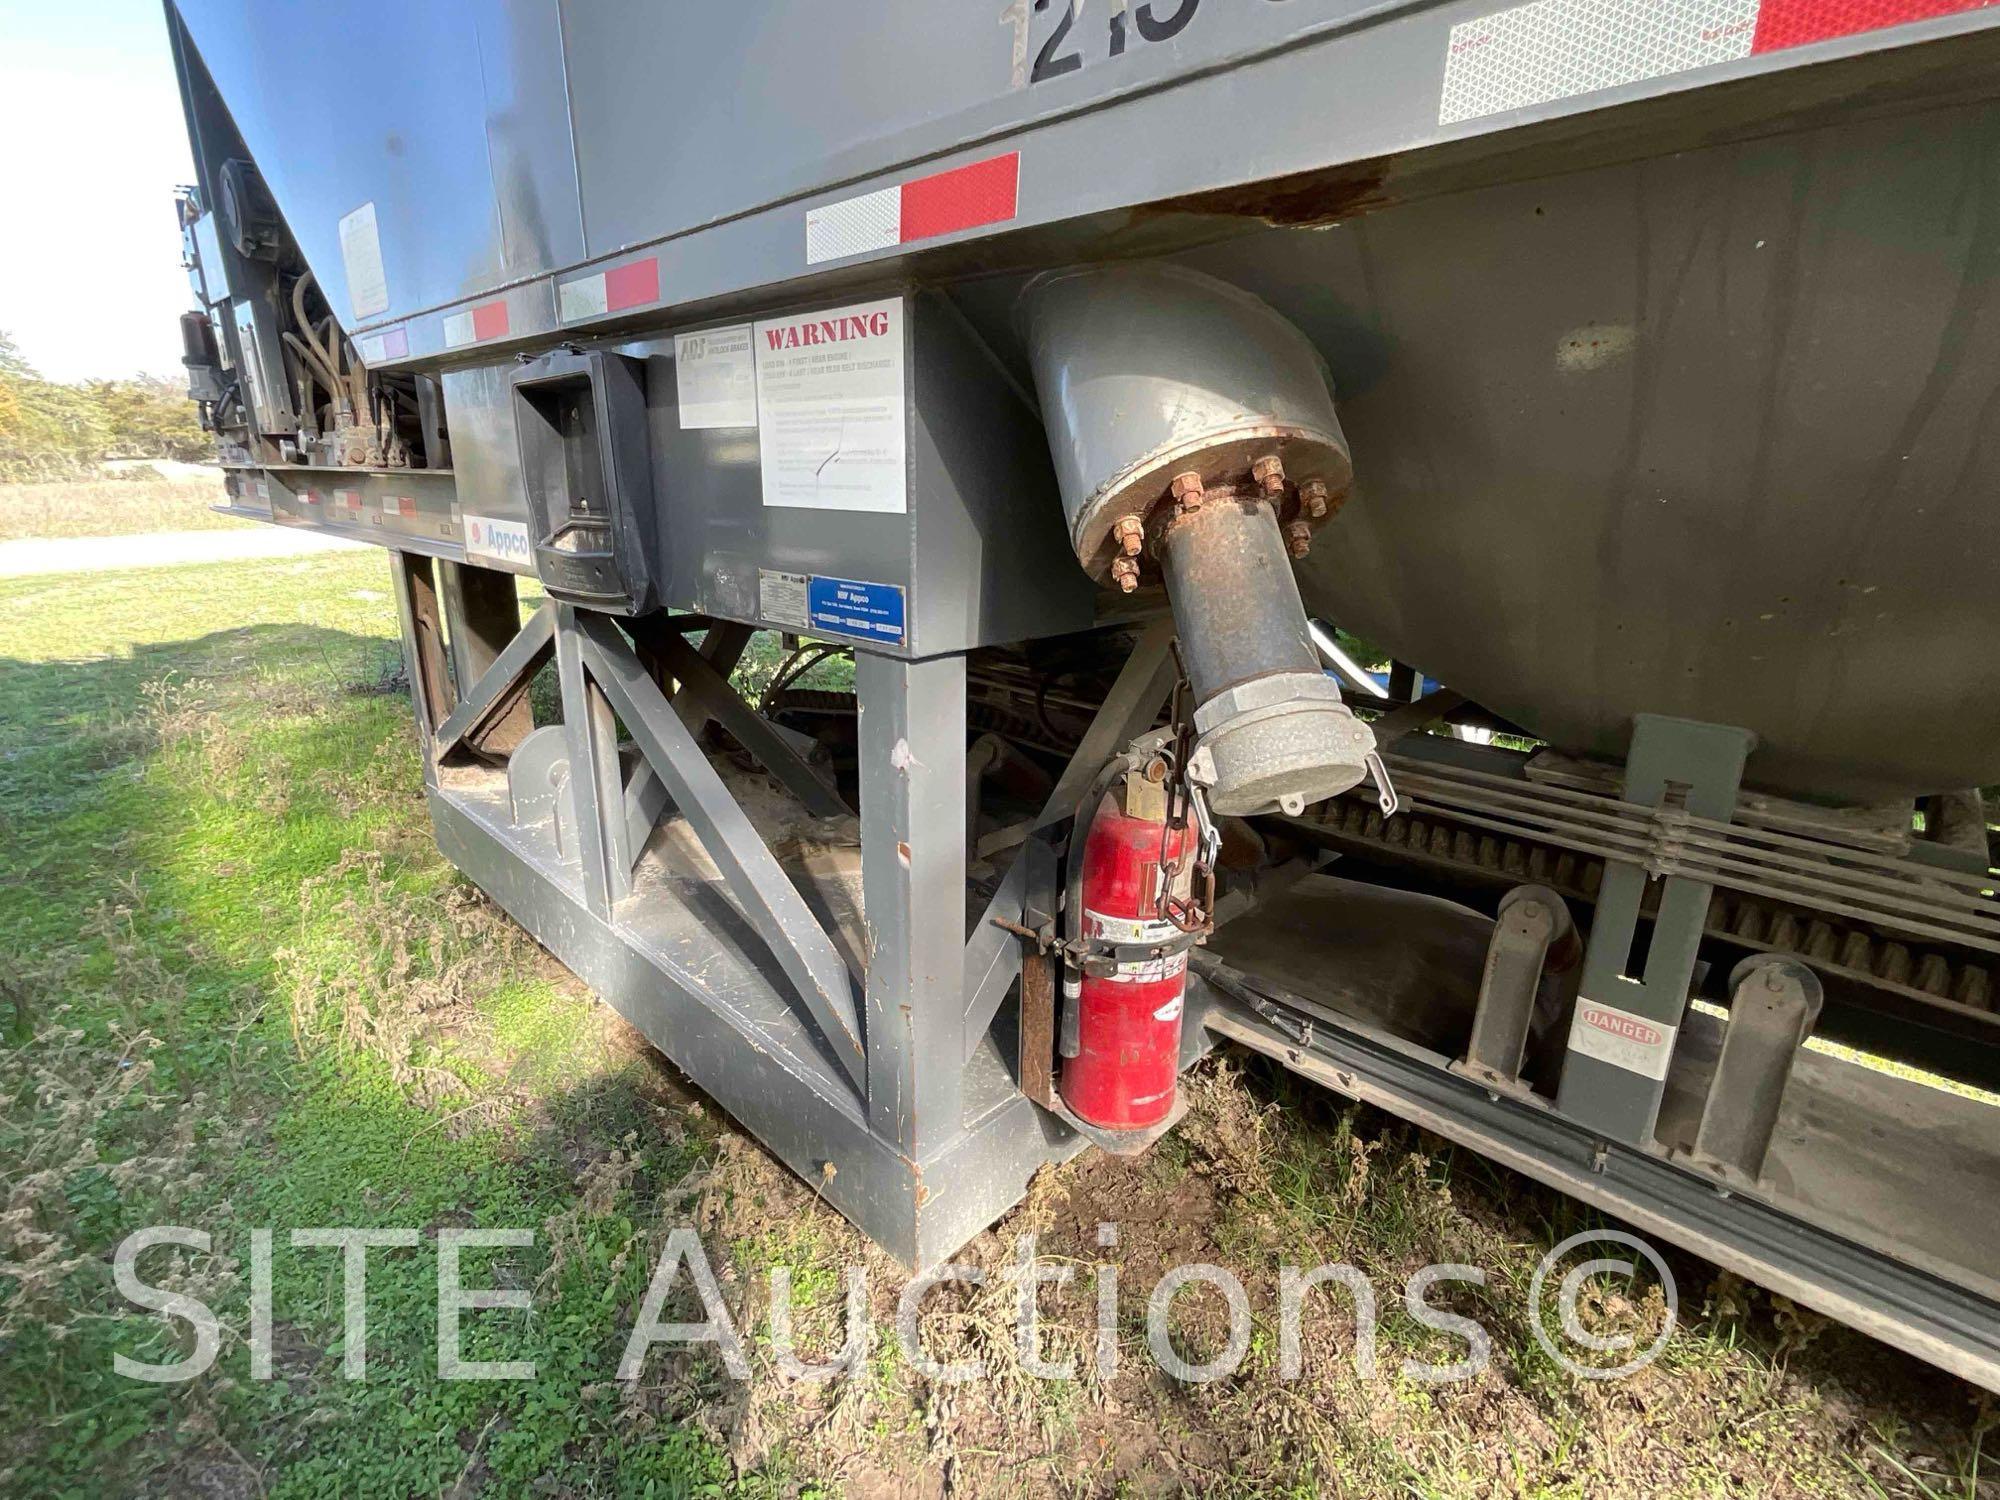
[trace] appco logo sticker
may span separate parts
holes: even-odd
[[[527,528],[523,523],[469,515],[464,518],[465,548],[466,552],[507,562],[529,563],[531,550]]]

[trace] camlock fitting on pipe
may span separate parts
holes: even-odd
[[[1347,708],[1313,648],[1292,567],[1345,498],[1352,472],[1322,360],[1301,333],[1260,300],[1212,278],[1168,266],[1109,266],[1052,274],[1029,284],[1019,308],[1078,561],[1098,580],[1131,593],[1151,574],[1165,584],[1197,708],[1194,773],[1218,815],[1300,810],[1361,782],[1374,736]]]

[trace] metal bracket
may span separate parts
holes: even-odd
[[[1762,953],[1742,960],[1730,976],[1730,1015],[1689,1160],[1738,1184],[1753,1185],[1761,1176],[1797,1052],[1811,1033],[1825,998],[1819,978],[1805,965]]]
[[[1472,1031],[1465,1054],[1452,1068],[1496,1090],[1527,1096],[1521,1077],[1537,1004],[1546,974],[1574,972],[1582,954],[1570,913],[1559,894],[1545,886],[1531,884],[1515,887],[1502,898],[1485,960]]]

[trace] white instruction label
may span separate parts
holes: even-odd
[[[1153,982],[1180,975],[1187,967],[1187,955],[1184,951],[1171,955],[1117,964],[1113,973],[1105,977],[1114,983],[1130,983]],[[1162,1015],[1156,1018],[1164,1020],[1172,1017]]]
[[[522,522],[468,514],[463,517],[464,548],[468,557],[483,557],[504,563],[526,567],[532,565],[531,543],[527,526]]]
[[[907,511],[905,392],[902,301],[893,298],[754,324],[755,387],[761,451],[763,502],[766,506],[899,513]]]
[[[741,325],[675,336],[675,362],[680,426],[684,429],[756,427],[758,418],[755,359],[752,348],[752,327]]]
[[[1571,1050],[1655,1080],[1665,1080],[1678,1028],[1579,996],[1568,1043]]]
[[[1171,922],[1161,919],[1146,919],[1109,915],[1086,908],[1084,914],[1087,935],[1122,944],[1163,944],[1177,936],[1179,931]]]
[[[337,227],[353,315],[358,321],[387,311],[390,302],[380,243],[375,204],[371,200],[343,217]]]
[[[809,577],[805,575],[759,569],[759,614],[767,622],[803,629],[808,626]]]

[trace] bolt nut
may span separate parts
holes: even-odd
[[[1144,523],[1138,515],[1126,515],[1118,520],[1112,528],[1112,536],[1117,541],[1125,557],[1134,558],[1140,554],[1144,540]]]
[[[1112,578],[1122,592],[1131,593],[1137,589],[1139,578],[1138,565],[1130,558],[1121,556],[1112,562],[1110,571]]]
[[[1185,510],[1199,509],[1204,497],[1204,487],[1202,477],[1197,473],[1190,471],[1177,476],[1171,481],[1170,492],[1173,500]]]
[[[1282,460],[1276,454],[1263,457],[1254,462],[1251,469],[1251,477],[1260,486],[1267,496],[1275,497],[1282,494],[1286,482]]]
[[[1300,483],[1299,490],[1301,505],[1305,515],[1314,520],[1323,519],[1329,512],[1328,492],[1324,480],[1310,479]]]
[[[1286,528],[1287,545],[1291,556],[1295,559],[1302,559],[1309,553],[1311,542],[1311,530],[1304,522],[1292,522]]]

